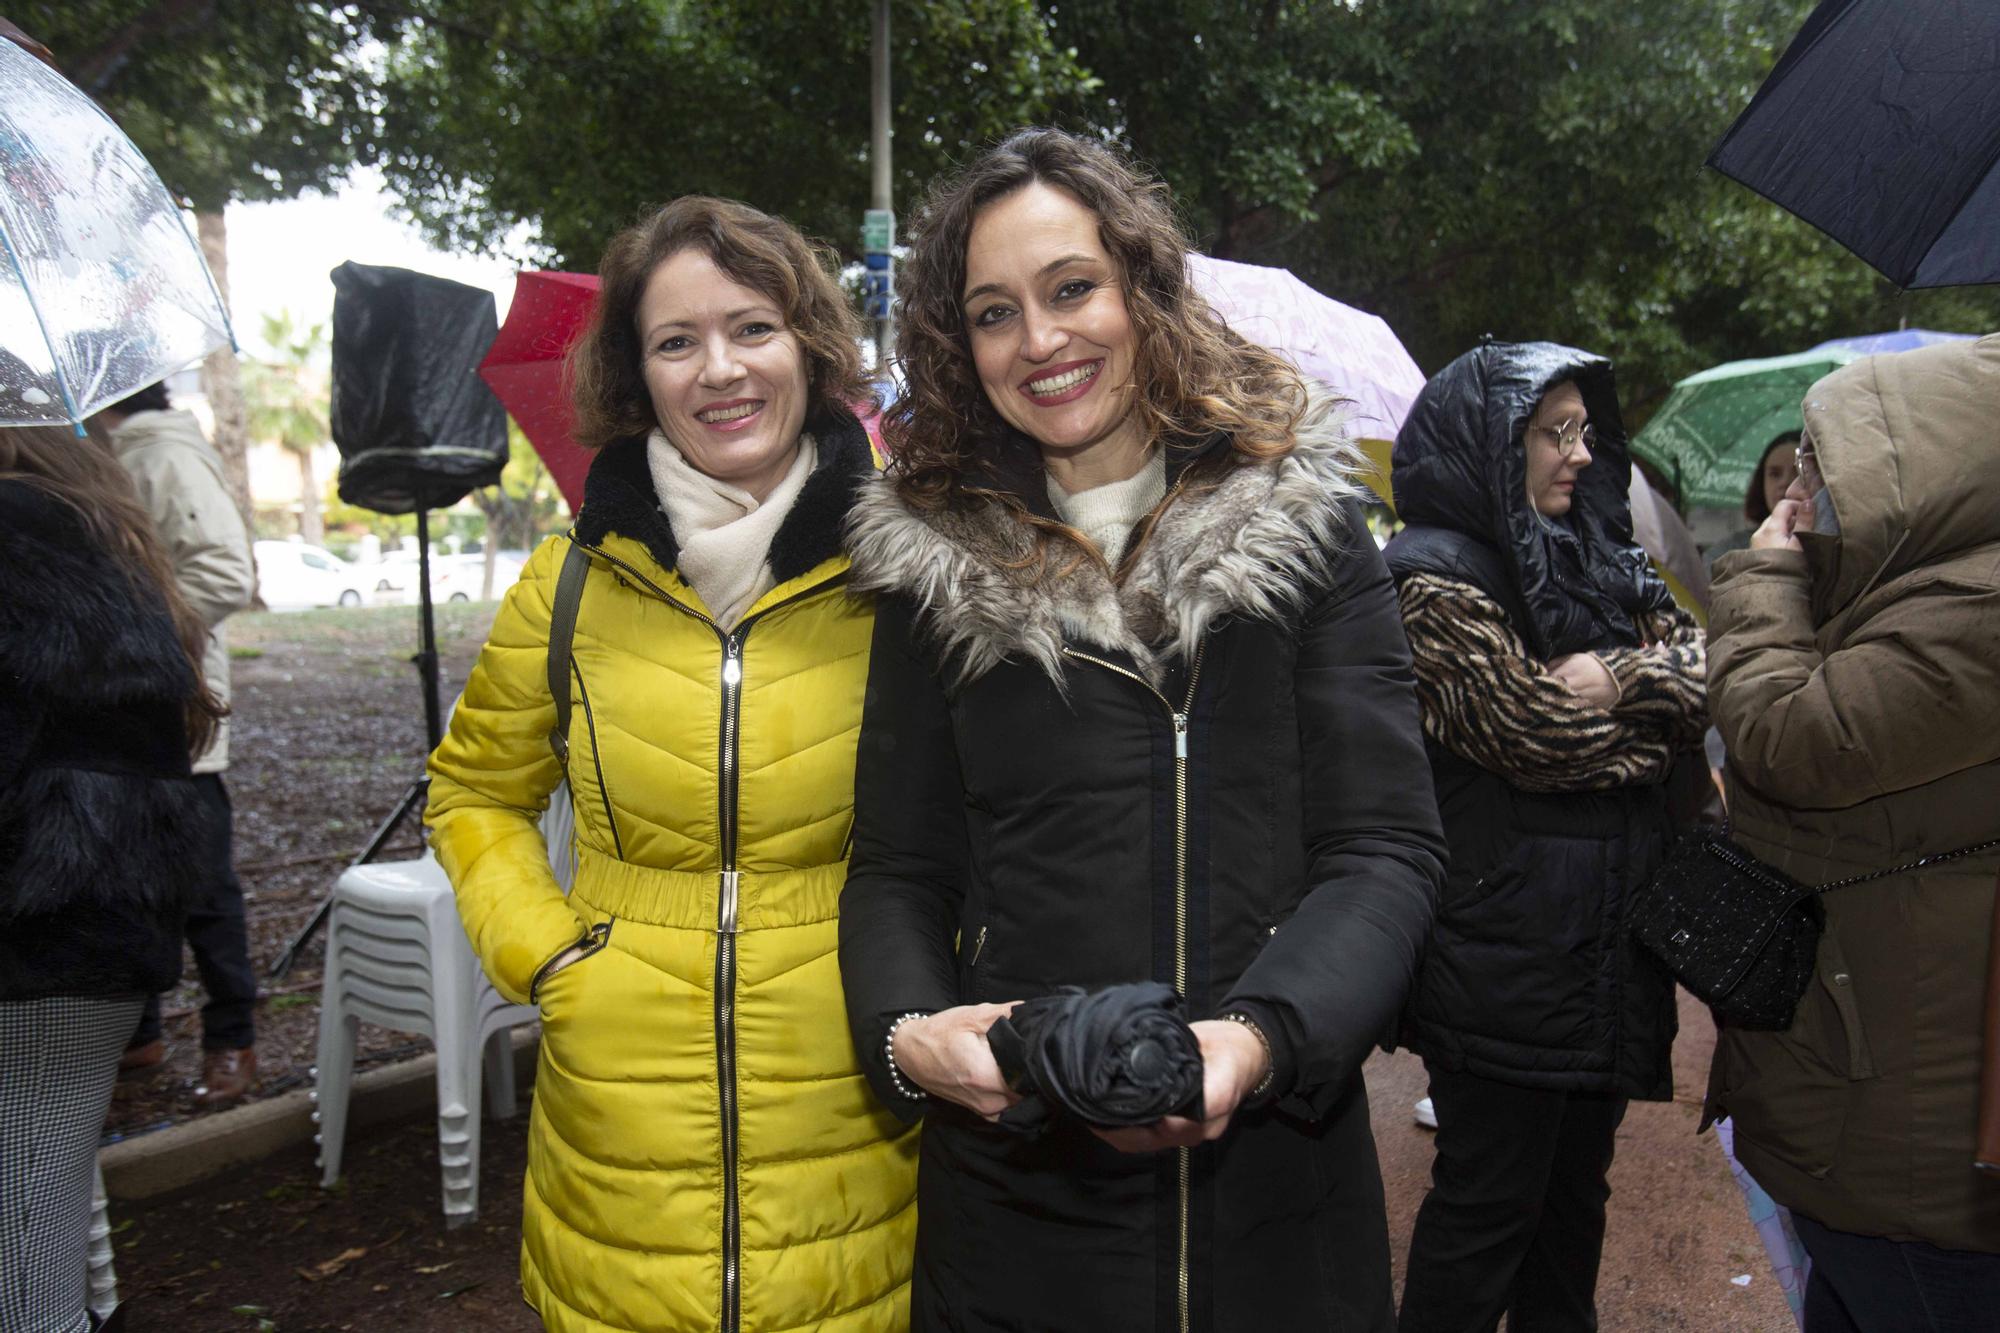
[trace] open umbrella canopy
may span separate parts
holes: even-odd
[[[1426,378],[1385,320],[1329,298],[1284,269],[1245,264],[1190,253],[1188,259],[1193,283],[1210,305],[1235,332],[1288,358],[1301,372],[1353,401],[1353,429],[1365,441],[1392,442]],[[1381,475],[1360,478],[1386,500],[1389,496],[1387,449],[1366,450]]]
[[[1655,466],[1678,486],[1683,504],[1735,508],[1741,504],[1748,478],[1773,438],[1803,428],[1802,402],[1810,385],[1860,354],[1847,348],[1829,347],[1786,356],[1734,362],[1708,369],[1680,381],[1660,409],[1631,442],[1632,453]]]
[[[0,291],[0,425],[75,423],[230,341],[228,321],[208,269],[176,205],[143,155],[90,98],[12,41],[0,41]]]
[[[1943,332],[1921,329],[1902,329],[1894,331],[1832,339],[1815,346],[1812,351],[1835,349],[1851,351],[1858,356],[1907,351],[1947,342],[1972,340],[1977,335]]]
[[[569,393],[563,379],[563,357],[583,330],[600,285],[597,276],[547,271],[518,273],[516,288],[506,319],[478,371],[532,444],[573,513],[581,507],[591,455],[573,440]]]
[[[1818,227],[1904,288],[2000,282],[2000,5],[1990,0],[1823,0],[1752,100],[1710,155],[1709,164]]]

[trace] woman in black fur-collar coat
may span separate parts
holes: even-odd
[[[1442,841],[1423,751],[1413,676],[1385,565],[1362,523],[1340,411],[1275,357],[1223,328],[1192,288],[1164,191],[1098,144],[1052,131],[1025,131],[976,160],[924,213],[911,258],[901,347],[909,391],[889,420],[890,471],[858,505],[851,533],[857,583],[880,594],[857,774],[855,845],[840,911],[841,967],[856,1047],[882,1098],[906,1118],[924,1117],[913,1329],[1144,1333],[1390,1328],[1393,1318],[1383,1197],[1359,1067],[1402,1007],[1441,873]],[[1200,1113],[1104,1131],[1060,1119],[1032,1138],[992,1122],[1012,1099],[985,1035],[1007,1002],[1151,979],[1183,994],[1205,1065]]]
[[[0,429],[0,1162],[27,1164],[0,1174],[0,1326],[78,1332],[94,1326],[84,1307],[85,1250],[95,1150],[121,1051],[147,995],[173,986],[180,971],[179,907],[199,871],[205,809],[188,774],[191,749],[199,749],[222,712],[201,684],[199,665],[207,628],[179,599],[149,521],[114,458],[54,427]]]

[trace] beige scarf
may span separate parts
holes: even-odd
[[[658,429],[648,438],[647,459],[654,486],[679,546],[679,572],[726,631],[735,628],[749,608],[776,584],[767,559],[772,540],[816,463],[816,446],[811,434],[802,434],[797,455],[784,477],[761,503],[746,490],[710,477],[695,469]]]

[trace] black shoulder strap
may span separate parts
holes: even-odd
[[[571,708],[570,675],[575,624],[590,565],[587,551],[572,539],[560,573],[552,609],[547,655],[548,682],[557,717],[549,736],[550,744],[560,761],[567,765],[569,748],[567,739]]]

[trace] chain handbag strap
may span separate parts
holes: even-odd
[[[1824,893],[1926,868],[1942,863],[1976,855],[1991,850],[2000,849],[2000,839],[1992,839],[1985,842],[1949,852],[1926,856],[1900,866],[1853,876],[1816,886],[1813,892]]]

